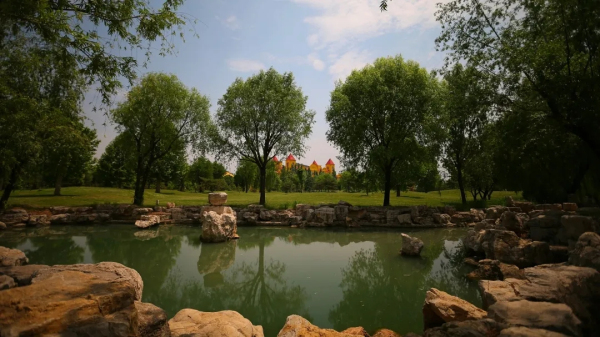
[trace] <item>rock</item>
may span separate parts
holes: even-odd
[[[549,214],[541,214],[531,218],[527,223],[530,233],[531,240],[540,241],[555,242],[555,238],[559,231],[561,227],[561,222],[559,217],[553,216]]]
[[[478,268],[467,275],[467,278],[474,280],[503,280],[509,278],[520,279],[524,279],[524,273],[517,266],[503,263],[497,260],[484,259],[479,261]]]
[[[92,276],[106,283],[120,283],[124,282],[128,284],[134,292],[134,300],[140,301],[142,297],[143,283],[141,276],[136,270],[127,267],[119,263],[113,262],[103,262],[95,264],[85,264],[63,265],[45,266],[37,270],[31,282],[32,284],[43,283],[48,279],[54,279],[52,275],[66,271],[73,271]]]
[[[347,205],[337,204],[339,205],[334,206],[335,220],[338,221],[345,221],[346,217],[347,218],[349,210],[349,206]]]
[[[260,215],[259,217],[261,221],[269,221],[273,220],[274,216],[276,213],[276,211],[263,209],[263,210],[260,211]]]
[[[402,215],[398,215],[397,218],[398,222],[402,225],[411,225],[412,223],[412,219],[411,214],[400,214]]]
[[[593,232],[586,232],[580,236],[575,246],[575,249],[569,254],[569,263],[577,266],[594,268],[600,271],[600,235]]]
[[[285,324],[276,337],[307,337],[311,336],[320,337],[356,337],[356,335],[340,332],[330,329],[322,329],[312,324],[307,320],[297,315],[291,315],[287,317]]]
[[[506,196],[505,199],[505,203],[507,207],[513,207],[514,205],[514,201],[512,197],[510,196]]]
[[[464,247],[468,255],[476,255],[483,252],[481,245],[481,240],[486,231],[469,230],[464,238],[462,238],[463,247]]]
[[[525,300],[540,302],[563,303],[569,306],[577,317],[583,322],[584,333],[599,330],[600,322],[595,318],[600,317],[600,308],[597,304],[600,300],[600,273],[591,268],[573,266],[562,264],[547,264],[524,269],[525,280],[507,279],[503,281],[480,281],[479,286],[482,294],[484,309],[498,302]]]
[[[51,216],[50,220],[51,224],[62,224],[71,222],[71,218],[72,214],[58,214]]]
[[[483,310],[478,308],[472,304],[457,297],[448,294],[432,287],[426,294],[425,302],[422,309],[423,313],[424,329],[440,326],[447,322],[474,320],[485,318],[488,314]]]
[[[204,242],[224,242],[233,238],[237,231],[236,219],[235,215],[229,214],[228,213],[220,214],[213,211],[206,212],[208,213],[203,213],[202,222],[202,233],[201,240]]]
[[[136,219],[140,219],[141,217],[141,215],[147,215],[152,212],[153,212],[153,209],[151,208],[135,208],[134,210],[133,208],[132,216],[136,218]]]
[[[173,202],[167,202],[166,204],[166,208],[169,209],[175,208],[176,206],[177,205]]]
[[[559,333],[542,329],[535,329],[524,327],[512,327],[505,329],[500,332],[499,337],[565,337],[566,335]]]
[[[322,223],[326,225],[332,225],[335,217],[335,213],[334,208],[328,207],[322,207],[315,210],[315,218],[316,222]]]
[[[423,337],[484,337],[497,336],[498,334],[506,325],[495,321],[491,319],[480,319],[478,320],[470,320],[459,322],[449,322],[442,325],[442,326],[430,329],[424,331]]]
[[[523,300],[517,301],[503,301],[496,303],[488,308],[488,313],[489,317],[499,322],[514,326],[521,326],[547,330],[565,334],[569,336],[581,336],[581,322],[574,314],[570,307],[562,303],[536,302]]]
[[[402,239],[402,243],[401,254],[408,256],[419,256],[424,246],[423,241],[418,238],[409,236],[409,235],[402,233],[401,235]]]
[[[43,265],[28,265],[18,266],[0,267],[0,275],[5,275],[10,277],[14,279],[18,286],[23,286],[31,284],[33,277],[35,277],[38,271],[43,268],[49,268],[49,266]]]
[[[53,215],[60,214],[73,213],[73,209],[69,207],[63,206],[56,206],[54,207],[50,207],[50,211]]]
[[[7,228],[7,226],[4,222],[0,222],[0,230],[3,230]]]
[[[561,231],[559,234],[559,243],[569,244],[570,246],[574,246],[576,242],[583,233],[588,232],[596,232],[598,228],[598,224],[593,218],[589,216],[573,215],[563,215],[561,218]]]
[[[447,214],[435,213],[434,212],[433,217],[434,223],[438,224],[442,224],[445,225],[451,222],[451,216]]]
[[[229,214],[234,216],[237,214],[236,213],[231,207],[227,206],[202,206],[201,210],[200,208],[200,212],[203,216],[206,213],[211,212],[211,211],[216,213],[220,215],[225,214]],[[257,214],[261,212],[259,210],[259,212]]]
[[[578,210],[578,207],[576,203],[563,203],[562,206],[563,211],[574,212]]]
[[[520,239],[513,231],[491,229],[482,232],[483,234],[480,240],[480,247],[485,253],[486,258],[491,259],[495,259],[508,264],[513,264],[521,268],[547,263],[553,262],[549,244],[545,242],[536,241],[532,242],[527,240]]]
[[[480,266],[479,265],[479,264],[475,259],[467,257],[468,258],[464,258],[463,263],[476,267]]]
[[[171,336],[166,312],[162,309],[150,303],[146,303],[135,301],[134,303],[138,316],[138,330],[140,336],[149,337],[167,337]]]
[[[28,263],[28,259],[22,251],[16,249],[12,249],[0,246],[0,266],[4,267],[9,266],[19,266],[24,265]]]
[[[11,225],[19,223],[26,223],[29,219],[29,215],[27,211],[25,209],[21,208],[14,208],[6,210],[3,214],[0,214],[0,221],[1,221],[7,225]]]
[[[202,312],[191,309],[181,309],[169,322],[170,331],[172,337],[210,337],[214,336],[241,337],[264,337],[262,326],[255,326],[247,319],[240,314],[234,311],[206,312]]]
[[[535,207],[533,204],[534,203],[528,202],[518,201],[513,203],[514,205],[514,207],[519,207],[522,211],[523,212],[527,213],[533,211]]]
[[[49,217],[45,214],[31,214],[27,223],[27,225],[32,226],[46,226],[50,225]]]
[[[227,201],[227,194],[222,192],[220,193],[210,193],[208,194],[209,204],[215,206],[219,206],[224,205]]]
[[[125,281],[111,282],[93,275],[77,271],[62,271],[53,274],[44,279],[25,287],[18,287],[0,291],[0,335],[5,336],[124,336],[137,336],[137,314],[133,305],[136,294],[135,290],[130,283]]]
[[[517,213],[509,211],[505,211],[500,218],[499,224],[508,230],[513,231],[519,236],[523,230],[523,223],[521,217],[517,217]]]
[[[0,290],[8,289],[16,287],[17,285],[12,277],[5,275],[0,275]]]
[[[371,337],[370,336],[366,330],[362,327],[352,327],[340,332],[343,334],[347,334],[355,336]]]
[[[250,212],[244,212],[242,216],[243,221],[247,222],[248,224],[255,225],[258,220],[258,216],[256,213]]]
[[[156,215],[142,215],[140,220],[135,221],[135,226],[139,228],[146,228],[157,225],[160,223],[160,217]]]
[[[456,213],[456,208],[452,206],[444,206],[444,213],[449,215],[452,216]]]
[[[374,337],[402,337],[401,335],[391,330],[387,329],[379,329],[371,336]],[[405,334],[404,337],[412,337],[410,336],[415,334],[408,333],[409,334]]]
[[[341,200],[338,203],[338,205],[347,206],[347,207],[351,207],[353,206],[349,203],[345,201]]]

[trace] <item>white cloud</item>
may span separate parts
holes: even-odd
[[[319,48],[344,45],[350,42],[363,40],[386,33],[400,30],[415,26],[427,28],[437,25],[434,15],[436,8],[436,4],[441,0],[394,0],[388,7],[388,12],[381,12],[379,8],[380,0],[293,0],[294,2],[312,7],[320,11],[317,15],[305,18],[305,22],[314,28],[315,32],[307,37],[308,45]]]
[[[334,80],[344,79],[355,69],[359,69],[363,67],[371,61],[373,57],[369,52],[365,50],[360,51],[351,50],[338,57],[329,68],[329,73],[333,76]]]
[[[256,72],[266,68],[264,64],[260,62],[252,60],[244,59],[231,59],[227,61],[227,62],[230,69],[235,71],[244,72]]]
[[[231,15],[226,19],[222,19],[218,16],[214,17],[222,24],[228,28],[232,30],[236,30],[240,28],[240,23],[236,16],[235,15]]]
[[[310,53],[307,58],[309,63],[313,66],[313,68],[319,71],[323,70],[325,66],[325,63],[321,60],[319,58],[317,54],[315,53]]]

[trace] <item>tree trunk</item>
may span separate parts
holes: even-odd
[[[400,197],[401,193],[400,189],[400,185],[398,183],[396,186],[396,197]]]
[[[55,196],[60,196],[61,194],[61,189],[62,185],[63,175],[62,173],[59,173],[56,178],[55,184],[54,195]]]
[[[20,171],[20,166],[18,165],[14,167],[13,167],[8,181],[6,185],[5,186],[2,196],[0,198],[0,211],[3,211],[6,207],[10,195],[16,184],[17,179],[19,171]]]
[[[459,186],[461,197],[462,204],[465,205],[467,202],[464,185],[463,180],[462,172],[462,168],[461,165],[457,165],[457,181]]]
[[[155,187],[155,193],[161,193],[161,182],[159,178],[156,178]]]
[[[260,172],[260,199],[259,204],[261,205],[265,205],[266,199],[266,164],[263,165],[263,166],[259,168]]]
[[[388,206],[390,205],[390,201],[391,181],[392,169],[390,164],[390,166],[385,168],[385,172],[384,193],[384,199],[383,206]]]

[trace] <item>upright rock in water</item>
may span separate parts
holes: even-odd
[[[468,302],[439,290],[434,288],[433,288],[426,292],[426,297],[423,309],[424,329],[436,327],[448,322],[475,320],[484,318],[488,315],[485,311]]]
[[[402,245],[401,254],[409,256],[419,256],[424,246],[423,241],[417,238],[413,237],[406,234],[402,233]]]
[[[220,192],[222,193],[209,193],[208,196],[209,200],[209,204],[215,206],[219,206],[224,205],[227,201],[227,195],[228,194]]]
[[[202,312],[191,309],[181,309],[169,322],[170,331],[172,337],[185,337],[196,336],[200,337],[207,336],[255,337],[264,337],[262,326],[255,326],[247,319],[240,314],[234,311],[206,312]]]
[[[19,266],[24,265],[28,263],[28,259],[22,251],[16,249],[12,249],[0,246],[0,266],[4,267],[13,266]]]
[[[569,258],[569,263],[577,266],[594,268],[600,271],[600,235],[593,232],[586,232],[580,236],[573,251],[571,251]]]
[[[202,233],[201,240],[204,242],[224,242],[231,239],[237,238],[237,232],[236,215],[230,207],[220,206],[222,213],[219,213],[212,210],[208,211],[202,213]]]

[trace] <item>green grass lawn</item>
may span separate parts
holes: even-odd
[[[114,203],[131,203],[133,199],[133,190],[110,188],[88,187],[67,187],[62,189],[62,196],[53,196],[53,189],[29,190],[15,191],[9,200],[9,206],[19,206],[29,208],[44,208],[54,206],[90,206],[95,204]],[[267,208],[293,208],[295,203],[311,204],[334,203],[343,200],[357,206],[381,206],[383,202],[383,193],[370,193],[367,197],[365,193],[328,192],[293,193],[271,192],[266,194]],[[445,190],[440,193],[436,191],[427,193],[415,192],[402,192],[401,197],[396,197],[394,191],[391,196],[391,206],[427,205],[432,206],[452,205],[460,206],[460,195],[458,190]],[[154,189],[147,189],[145,195],[145,205],[150,206],[155,205],[156,200],[160,200],[160,204],[165,206],[167,202],[174,202],[178,205],[203,205],[208,203],[207,193],[200,193],[182,192],[171,190],[163,190],[163,193],[154,193]],[[246,193],[234,191],[228,191],[228,204],[232,206],[243,206],[259,203],[259,193]],[[504,204],[504,198],[509,195],[516,199],[520,199],[520,194],[506,191],[495,191],[487,205]],[[470,203],[467,207],[474,206],[480,207],[484,205]]]

